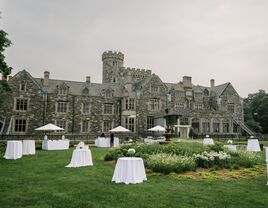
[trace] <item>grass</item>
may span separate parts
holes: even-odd
[[[174,177],[157,174],[148,174],[148,180],[141,184],[130,185],[118,184],[111,182],[114,169],[113,163],[103,161],[104,155],[108,150],[105,148],[91,148],[94,166],[81,168],[64,168],[71,160],[72,149],[65,151],[37,151],[37,154],[33,156],[23,156],[23,158],[18,160],[10,160],[0,159],[0,207],[5,208],[26,207],[51,208],[88,207],[93,208],[104,207],[136,207],[140,208],[171,207],[255,207],[267,207],[268,201],[268,189],[266,177],[262,175],[244,179],[235,179],[225,180],[217,179],[217,174],[213,172],[216,178],[197,180],[191,177]]]

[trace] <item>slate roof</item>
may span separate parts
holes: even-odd
[[[122,91],[123,89],[121,86],[113,84],[106,84],[92,83],[88,84],[85,82],[71,81],[61,80],[49,79],[49,86],[43,88],[49,93],[54,93],[58,86],[64,83],[69,87],[69,93],[75,95],[80,95],[82,94],[82,90],[86,88],[86,86],[89,90],[89,96],[100,96],[102,92],[102,90],[106,90],[108,89],[113,90],[114,94],[115,97],[119,97],[122,95]],[[35,78],[36,81],[41,84],[42,80],[43,79],[37,78]]]

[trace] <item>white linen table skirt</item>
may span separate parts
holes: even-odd
[[[95,146],[98,147],[110,147],[111,143],[110,145],[110,138],[98,137],[99,138],[95,140]],[[118,147],[119,145],[119,139],[118,137],[114,137],[114,142],[113,147]]]
[[[23,140],[22,143],[22,154],[25,155],[34,155],[36,153],[35,148],[35,140]]]
[[[18,159],[22,157],[22,142],[20,141],[8,141],[7,144],[7,146],[4,157],[6,159]]]
[[[141,183],[145,180],[147,180],[146,174],[145,172],[144,163],[142,158],[132,157],[123,157],[118,159],[116,165],[112,179],[115,183],[119,183],[132,184]]]
[[[78,167],[89,166],[93,166],[91,151],[88,149],[75,149],[72,154],[72,158],[70,164],[69,164],[65,167]]]
[[[212,138],[204,138],[203,141],[203,145],[214,145],[214,142]]]
[[[43,140],[42,143],[42,149],[45,150],[62,150],[69,149],[69,141],[68,139],[64,139],[62,140]]]
[[[247,151],[251,151],[256,152],[261,151],[260,148],[259,142],[258,139],[248,139],[247,146]]]

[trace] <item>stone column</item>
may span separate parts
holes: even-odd
[[[213,133],[213,119],[211,117],[210,122],[210,133]]]
[[[199,133],[203,133],[202,122],[202,118],[200,118],[199,121]]]
[[[219,128],[219,133],[223,133],[223,119],[220,119]]]
[[[233,121],[232,118],[229,122],[229,133],[233,133]]]

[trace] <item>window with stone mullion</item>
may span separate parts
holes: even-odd
[[[16,119],[15,122],[15,129],[14,127],[15,132],[26,132],[26,120],[24,119]]]
[[[28,101],[27,99],[17,99],[16,102],[16,110],[23,111],[27,111]]]

